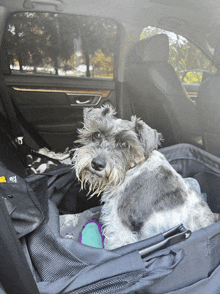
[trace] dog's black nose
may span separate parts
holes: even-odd
[[[96,157],[95,159],[94,157],[91,163],[92,168],[97,171],[100,171],[104,169],[106,165],[106,162],[104,158],[100,157]]]

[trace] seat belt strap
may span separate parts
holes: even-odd
[[[20,122],[18,121],[16,113],[10,96],[8,93],[6,86],[4,82],[4,78],[1,72],[0,73],[0,93],[2,101],[3,104],[9,120],[10,120],[11,127],[14,138],[16,144],[21,145],[24,143],[24,136],[23,132],[20,127]]]

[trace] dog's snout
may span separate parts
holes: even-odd
[[[100,157],[96,157],[95,159],[94,157],[91,163],[92,168],[97,171],[100,171],[104,169],[106,165],[106,162],[104,158]]]

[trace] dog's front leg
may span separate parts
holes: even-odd
[[[103,227],[102,232],[105,238],[104,245],[105,249],[110,250],[112,250],[119,247],[133,243],[138,241],[137,235],[133,232],[130,229],[127,225],[123,224],[121,219],[117,211],[118,203],[118,197],[114,197],[109,199],[105,202],[105,203],[102,208],[100,221],[103,225]]]

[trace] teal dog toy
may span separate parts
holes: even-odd
[[[97,248],[104,248],[104,237],[102,234],[101,229],[102,225],[96,221],[94,220],[87,222],[80,236],[79,241],[81,243],[85,245],[86,245]]]

